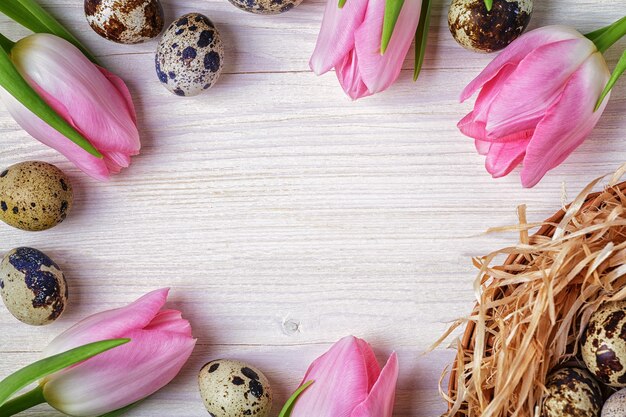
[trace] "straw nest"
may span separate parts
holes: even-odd
[[[514,230],[520,233],[520,243],[473,260],[479,271],[475,284],[477,303],[470,316],[455,322],[436,345],[442,342],[461,325],[466,325],[463,337],[456,342],[457,357],[450,373],[448,392],[440,391],[449,404],[448,417],[523,417],[538,416],[548,373],[557,365],[578,358],[580,340],[592,313],[604,302],[626,300],[626,182],[608,187],[602,192],[590,193],[601,178],[593,182],[568,206],[540,225],[527,224],[524,205],[519,208],[520,224],[514,227],[492,229],[496,231]],[[507,257],[503,265],[492,266],[503,254]],[[529,231],[537,226],[538,231],[530,237]],[[622,170],[615,175],[611,185],[622,174]]]

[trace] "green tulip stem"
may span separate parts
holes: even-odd
[[[596,104],[595,111],[599,109],[602,104],[604,100],[616,83],[618,79],[622,76],[625,71],[626,73],[626,51],[624,51],[618,63],[602,93]]]
[[[339,0],[338,5],[338,6],[340,9],[344,7],[346,2],[346,0]]]
[[[305,383],[297,389],[285,404],[278,417],[290,417],[296,402],[299,398],[315,381],[311,380]]]
[[[46,402],[46,401],[43,395],[43,390],[41,386],[38,386],[32,390],[5,403],[0,409],[0,416],[5,417],[13,416],[14,415],[38,405]]]
[[[15,44],[15,43],[0,33],[0,46],[8,55]]]
[[[600,52],[602,53],[606,52],[609,48],[619,40],[626,35],[626,15],[624,17],[610,25],[585,35],[588,38],[594,42]]]
[[[492,10],[493,6],[493,0],[484,0],[484,3],[488,12],[490,12]]]

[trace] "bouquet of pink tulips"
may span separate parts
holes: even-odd
[[[0,11],[36,33],[15,43],[0,33],[0,97],[15,120],[36,139],[60,152],[87,174],[97,179],[104,180],[130,164],[130,157],[139,153],[140,143],[134,108],[129,91],[121,79],[97,65],[95,58],[62,26],[33,0],[13,0],[0,2]]]

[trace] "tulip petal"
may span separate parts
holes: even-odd
[[[126,104],[126,110],[129,114],[136,125],[137,119],[136,112],[129,89],[121,78],[102,67],[98,67],[98,69],[117,90],[121,97],[125,100]]]
[[[487,171],[491,174],[493,178],[499,178],[507,175],[517,166],[521,163],[526,152],[526,148],[530,140],[529,138],[525,140],[501,142],[492,142],[487,154],[485,165]]]
[[[80,169],[92,177],[103,182],[109,178],[109,170],[104,159],[98,158],[89,154],[69,139],[51,127],[4,90],[0,88],[0,98],[5,104],[8,111],[18,124],[30,135],[44,144],[61,152],[73,163]],[[71,125],[75,126],[70,119],[63,116],[67,113],[62,110],[62,106],[57,105],[55,111],[60,114]]]
[[[365,364],[367,372],[368,382],[368,392],[370,391],[380,376],[381,370],[380,366],[374,353],[372,348],[369,343],[364,340],[357,338],[356,341],[359,348]]]
[[[336,68],[336,75],[345,93],[354,100],[371,95],[371,94],[362,79],[359,70],[358,57],[355,50],[351,50],[345,58]]]
[[[496,76],[505,65],[512,65],[516,67],[527,55],[539,45],[543,45],[554,42],[571,39],[577,39],[584,36],[572,28],[565,26],[556,25],[554,26],[546,26],[527,32],[514,41],[505,49],[465,88],[461,94],[460,101],[463,102],[473,95],[479,89]]]
[[[363,23],[355,30],[355,50],[358,57],[358,66],[361,77],[368,90],[372,94],[385,90],[396,81],[400,73],[405,59],[415,35],[419,21],[421,9],[421,0],[405,0],[387,49],[384,54],[381,54],[381,40],[386,4],[386,0],[370,0]]]
[[[119,409],[147,397],[166,385],[176,376],[191,354],[196,341],[189,337],[175,333],[135,330],[126,334],[132,341],[116,349],[99,355],[76,366],[52,375],[42,381],[44,397],[49,404],[63,413],[74,416],[95,416]]]
[[[368,371],[362,356],[360,347],[355,337],[350,336],[340,340],[332,346],[330,350],[312,363],[304,378],[303,383],[311,380],[316,381],[301,396],[292,411],[291,417],[350,417],[352,412],[358,405],[366,400],[368,392]]]
[[[399,371],[398,360],[395,351],[390,357],[366,400],[355,408],[350,417],[392,417],[395,400],[395,395],[397,382]]]
[[[558,99],[567,81],[572,75],[596,50],[595,44],[585,38],[555,42],[538,47],[525,57],[519,64],[513,74],[503,81],[496,98],[492,102],[489,108],[486,127],[489,137],[498,138],[534,128],[554,101]]]
[[[162,310],[154,318],[144,329],[145,330],[164,332],[170,332],[192,337],[191,325],[188,321],[182,318],[182,312],[175,310]]]
[[[109,339],[128,337],[128,332],[148,326],[165,303],[170,289],[159,289],[145,295],[129,305],[121,308],[105,311],[91,316],[80,322],[55,338],[43,352],[46,357],[89,343]]]
[[[351,0],[346,3],[343,8],[339,8],[336,0],[328,0],[326,7],[324,16],[315,49],[310,60],[310,68],[318,75],[325,73],[343,61],[345,57],[354,48],[354,33],[363,20],[368,6],[368,0]]]
[[[532,187],[539,182],[546,172],[560,164],[581,144],[590,133],[600,118],[609,98],[607,97],[598,111],[594,112],[595,103],[611,75],[604,59],[600,53],[595,53],[583,64],[567,83],[560,98],[548,110],[546,115],[537,126],[535,133],[528,146],[524,160],[524,167],[521,174],[523,187]]]

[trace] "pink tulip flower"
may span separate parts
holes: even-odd
[[[382,371],[369,344],[363,340],[350,336],[339,341],[326,353],[311,364],[302,382],[315,381],[299,398],[290,416],[293,417],[391,417],[393,413],[396,385],[398,374],[398,364],[397,355],[393,353]]]
[[[399,75],[406,56],[415,35],[421,12],[421,0],[406,0],[403,6],[385,54],[381,54],[381,40],[386,0],[348,0],[343,8],[339,8],[337,0],[328,0],[316,47],[310,61],[310,67],[318,75],[324,74],[334,68],[342,88],[353,100],[374,94],[385,90],[395,82]]]
[[[11,58],[19,72],[26,80],[52,108],[83,135],[104,157],[100,158],[91,155],[40,119],[4,90],[0,88],[0,95],[11,114],[21,127],[38,140],[60,152],[87,174],[99,180],[104,180],[130,164],[130,157],[139,153],[140,143],[135,111],[129,91],[121,79],[89,61],[80,50],[66,40],[50,34],[35,34],[18,41],[11,51]]]
[[[96,416],[119,409],[145,398],[168,384],[178,373],[191,354],[196,342],[192,337],[190,323],[181,317],[181,312],[174,310],[162,310],[170,290],[162,289],[149,293],[126,307],[99,313],[85,319],[53,340],[44,352],[45,356],[51,356],[85,344],[106,339],[123,338],[132,339],[129,343],[45,378],[41,383],[45,400],[52,406],[63,413],[74,416]]]
[[[584,141],[599,120],[608,100],[608,95],[598,110],[594,112],[594,107],[611,75],[606,63],[594,43],[572,28],[561,26],[548,26],[527,33],[515,41],[487,66],[485,70],[463,90],[460,101],[464,101],[480,89],[473,111],[458,123],[458,127],[466,135],[474,138],[476,147],[479,153],[486,156],[486,169],[495,178],[505,176],[522,162],[521,180],[524,187],[531,187],[537,184],[546,173],[560,164]]]

